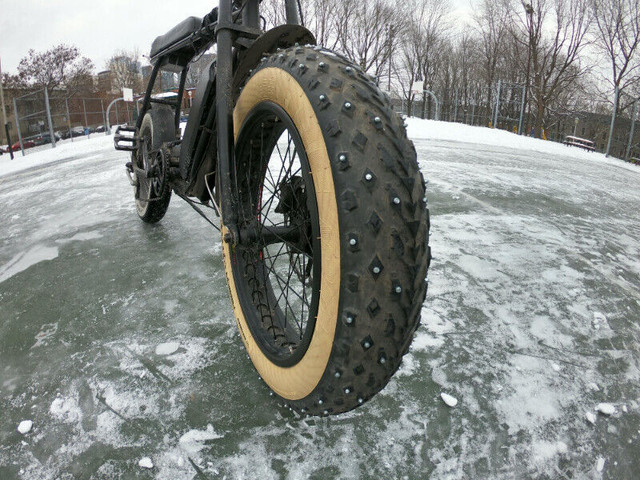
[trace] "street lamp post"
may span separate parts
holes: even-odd
[[[527,18],[527,26],[529,38],[528,47],[528,55],[526,76],[524,97],[523,104],[527,111],[525,122],[525,126],[524,131],[526,136],[528,124],[529,111],[528,102],[528,93],[530,78],[531,49],[532,45],[532,28],[533,16],[534,10],[530,3],[523,4]]]

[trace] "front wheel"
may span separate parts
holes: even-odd
[[[428,243],[429,216],[424,195],[425,186],[417,164],[415,151],[398,116],[392,112],[387,97],[356,67],[334,53],[311,47],[294,47],[265,58],[245,85],[234,109],[236,178],[240,203],[239,230],[243,243],[234,246],[224,243],[225,268],[237,324],[253,364],[269,387],[291,407],[302,413],[326,415],[347,411],[365,402],[385,386],[398,367],[419,322],[421,308],[426,292],[425,278],[430,259]]]

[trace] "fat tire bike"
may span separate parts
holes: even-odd
[[[225,271],[235,318],[244,347],[260,376],[285,405],[303,414],[330,415],[348,411],[366,402],[388,383],[409,347],[418,324],[427,289],[426,277],[431,257],[429,243],[429,219],[424,180],[402,119],[393,111],[389,97],[380,90],[375,79],[341,55],[317,45],[313,34],[301,24],[299,6],[295,0],[285,0],[286,23],[265,31],[259,0],[224,1],[202,18],[190,17],[153,42],[150,57],[153,67],[136,124],[119,126],[114,139],[116,148],[132,152],[126,168],[134,193],[137,213],[144,222],[158,223],[167,211],[172,193],[180,197],[221,231]],[[216,43],[218,53],[199,78],[184,131],[180,127],[186,80],[191,64]],[[162,71],[180,75],[176,96],[153,94]],[[207,208],[219,218],[220,227],[205,213]]]

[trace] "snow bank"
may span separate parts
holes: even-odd
[[[26,150],[27,155],[24,158],[20,152],[14,152],[14,160],[11,160],[9,154],[0,155],[0,177],[65,159],[82,158],[91,155],[91,158],[95,157],[95,154],[102,150],[113,149],[113,135],[107,136],[103,133],[96,133],[89,138],[81,137],[75,138],[73,142],[69,140],[56,143],[56,148],[52,148],[48,145],[36,151],[30,152]]]
[[[406,118],[408,137],[413,140],[422,139],[429,140],[429,139],[497,146],[518,150],[535,151],[557,155],[569,156],[588,161],[600,162],[616,166],[640,173],[640,166],[634,165],[612,157],[607,158],[603,153],[590,152],[574,147],[569,147],[557,142],[543,140],[515,134],[505,130],[447,122],[414,118]]]

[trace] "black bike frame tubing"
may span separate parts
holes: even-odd
[[[233,26],[232,15],[232,0],[219,0],[218,25],[216,34],[217,40],[216,103],[217,119],[218,174],[220,178],[220,185],[221,189],[220,196],[222,221],[231,231],[236,232],[237,216],[237,201],[232,187],[231,170],[233,155],[233,121],[232,117],[233,103],[232,89],[233,71],[232,30]]]
[[[237,224],[238,216],[237,207],[238,203],[232,180],[232,172],[235,167],[234,162],[233,120],[232,115],[234,105],[232,88],[233,82],[233,0],[219,0],[218,24],[216,32],[217,48],[216,94],[218,165],[218,172],[221,190],[220,195],[222,221],[235,235],[237,231]],[[258,27],[259,21],[259,6],[260,0],[243,0],[243,6],[242,19],[246,26]],[[296,0],[285,0],[287,24],[299,25],[299,19]]]
[[[152,71],[149,81],[147,85],[147,89],[145,95],[142,108],[138,116],[136,123],[136,128],[139,130],[141,126],[143,118],[145,114],[148,110],[150,105],[150,101],[151,95],[156,79],[158,73],[160,69],[160,62],[157,62]]]
[[[181,112],[183,99],[183,95],[188,71],[188,66],[185,66],[181,73],[178,95],[176,101],[178,102],[176,106],[175,117],[175,130],[178,140],[179,138]]]

